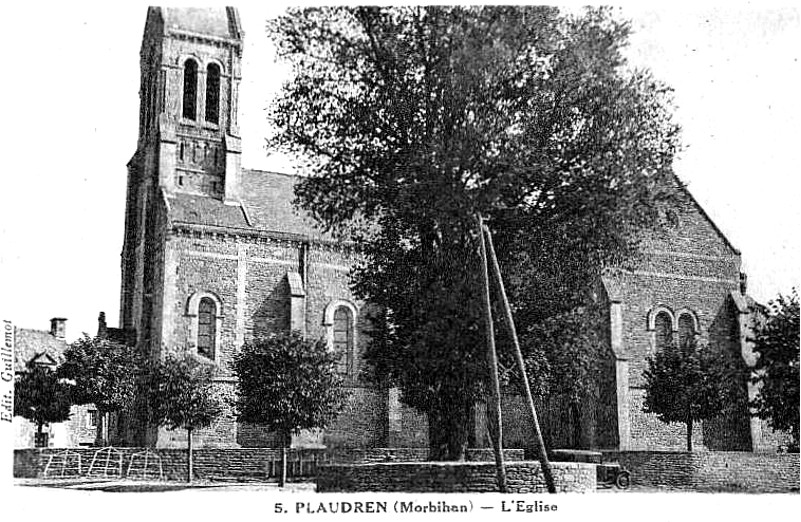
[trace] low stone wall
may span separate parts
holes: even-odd
[[[558,462],[581,462],[599,464],[602,462],[602,452],[598,451],[567,449],[554,449],[548,452],[550,460]]]
[[[779,454],[740,452],[674,452],[634,451],[632,452],[604,452],[604,461],[615,460],[631,472],[632,485],[698,491],[799,492],[799,454]]]
[[[320,466],[317,477],[317,492],[324,492],[497,492],[496,469],[493,462],[460,462],[436,463],[432,462],[416,463],[382,463]],[[593,492],[596,488],[596,474],[595,465],[580,463],[551,463],[558,492]],[[507,482],[510,493],[544,493],[548,491],[538,461],[520,461],[506,464]]]
[[[97,453],[100,448],[61,448],[59,449],[18,449],[14,451],[14,476],[21,478],[36,478],[66,476],[87,476],[95,456],[98,454],[96,465],[90,476],[126,477],[128,473],[132,458],[135,454],[144,452],[144,448],[115,448],[110,452]],[[186,480],[188,469],[187,451],[175,449],[159,449],[154,452],[159,457],[164,478],[168,480]],[[205,478],[208,473],[223,465],[223,461],[215,462],[214,450],[199,450],[194,452],[195,474],[196,478]],[[158,472],[158,460],[149,457],[150,479]],[[45,472],[49,461],[51,465],[46,476]],[[105,466],[107,460],[109,465]],[[140,465],[144,462],[138,461]]]
[[[326,455],[330,456],[331,461],[337,463],[357,463],[362,464],[386,462],[422,462],[427,460],[428,449],[422,448],[367,448],[363,449],[349,449],[325,451]],[[465,454],[465,460],[473,462],[486,461],[494,461],[494,451],[489,448],[468,448]],[[524,449],[504,449],[504,459],[508,461],[524,461]]]
[[[280,450],[273,448],[202,448],[193,450],[194,477],[199,479],[218,480],[268,480],[277,476],[279,470]],[[419,462],[426,460],[428,451],[422,448],[371,448],[355,450],[288,449],[288,476],[296,478],[310,478],[316,476],[319,465],[335,463],[365,463],[410,461]],[[51,456],[55,456],[49,475],[59,474],[64,451],[71,452],[65,475],[86,475],[98,448],[80,448],[58,449],[42,449],[19,449],[14,451],[14,476],[22,478],[43,477],[45,469]],[[163,448],[149,449],[160,458],[164,475],[169,480],[185,480],[188,469],[187,453],[185,449]],[[122,476],[127,476],[133,454],[144,452],[144,448],[130,448],[123,447],[112,450],[111,459],[115,462],[122,461]],[[490,461],[495,460],[491,449],[469,449],[466,454],[467,461]],[[523,449],[509,449],[504,451],[506,461],[523,461]],[[82,469],[78,472],[74,455],[79,455]],[[116,468],[113,476],[120,476]],[[103,462],[107,456],[104,452]]]

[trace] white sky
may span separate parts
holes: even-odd
[[[5,125],[2,143],[4,161],[0,200],[0,314],[22,327],[48,329],[50,317],[67,316],[68,341],[85,332],[95,334],[98,311],[105,311],[110,326],[117,326],[126,175],[125,165],[135,151],[138,120],[139,52],[146,11],[145,3],[88,5],[17,3],[4,8],[0,37],[6,50],[1,84]],[[741,4],[726,8],[699,4],[679,10],[653,7],[622,7],[623,16],[633,19],[632,62],[649,68],[675,88],[676,115],[683,128],[684,149],[675,169],[720,228],[741,251],[751,294],[763,302],[798,284],[799,245],[796,228],[800,221],[797,186],[801,77],[801,16],[796,8]],[[269,157],[262,142],[269,129],[263,111],[281,82],[282,68],[276,65],[263,29],[265,17],[280,11],[278,7],[239,7],[246,38],[240,106],[244,165],[251,168],[280,169],[284,162]]]

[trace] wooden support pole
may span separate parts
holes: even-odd
[[[487,254],[483,231],[484,227],[482,217],[477,217],[478,224],[482,279],[483,283],[483,297],[485,325],[487,344],[487,356],[491,385],[491,391],[487,410],[491,426],[495,428],[495,434],[491,437],[495,457],[498,488],[501,493],[507,493],[506,473],[503,459],[501,405],[497,354],[495,345],[494,330],[491,307]]]
[[[193,467],[193,457],[192,434],[193,430],[190,426],[187,429],[187,443],[188,461],[187,478],[187,482],[190,483],[193,481],[194,470]]]
[[[510,306],[503,282],[499,265],[489,229],[486,225],[482,225],[482,236],[486,237],[487,248],[492,266],[492,271],[500,294],[504,312],[504,320],[513,342],[517,364],[522,377],[522,382],[534,428],[537,453],[549,493],[556,493],[556,489],[552,471],[543,439],[525,366]]]

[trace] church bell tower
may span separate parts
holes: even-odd
[[[174,198],[209,198],[231,205],[240,205],[241,169],[241,141],[237,114],[243,37],[239,16],[235,8],[173,8],[149,7],[140,54],[141,77],[139,130],[136,151],[128,164],[125,229],[121,263],[122,278],[121,285],[120,323],[140,348],[151,353],[160,346],[163,300],[162,289],[165,231],[169,224],[169,201]]]
[[[158,184],[168,196],[181,193],[211,197],[232,204],[239,204],[241,142],[237,117],[243,35],[238,14],[234,8],[166,8],[150,7],[141,52],[140,127],[138,149],[152,152],[152,163],[158,175]]]

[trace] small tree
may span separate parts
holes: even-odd
[[[14,415],[19,415],[36,424],[37,428],[36,445],[41,447],[43,439],[43,424],[64,422],[70,418],[70,388],[59,376],[55,371],[48,367],[29,363],[25,371],[21,373],[15,381],[14,410]]]
[[[184,428],[187,432],[188,472],[186,481],[191,482],[193,477],[192,435],[194,430],[210,426],[223,412],[225,408],[222,398],[215,392],[212,380],[214,369],[213,365],[202,362],[192,355],[187,353],[180,356],[170,355],[163,361],[152,365],[147,379],[148,402],[152,420],[159,426],[165,426],[170,429]]]
[[[126,409],[132,404],[135,396],[137,375],[142,366],[134,348],[99,337],[91,338],[85,335],[81,339],[71,344],[64,353],[65,361],[59,368],[59,375],[74,382],[73,404],[94,404],[101,415],[102,420],[98,427],[98,438],[104,446],[108,444],[108,414]]]
[[[752,404],[760,418],[767,419],[773,428],[790,432],[792,439],[791,451],[798,451],[799,443],[799,303],[796,289],[788,296],[781,295],[769,304],[769,314],[764,324],[756,329],[754,350],[759,356],[756,366],[757,376],[754,381],[761,385],[759,394]]]
[[[707,344],[696,337],[676,348],[669,348],[659,352],[648,359],[648,366],[644,375],[646,382],[645,412],[656,414],[660,421],[667,423],[682,422],[687,425],[687,450],[692,452],[692,431],[694,422],[710,419],[723,412],[728,392],[727,377],[730,373],[728,363],[723,354],[710,350]]]
[[[341,411],[345,397],[341,378],[337,371],[338,355],[329,350],[323,340],[313,341],[304,340],[297,332],[274,334],[245,345],[235,360],[235,371],[238,378],[238,411],[239,419],[246,422],[262,424],[277,432],[281,448],[281,472],[278,485],[283,487],[286,480],[286,450],[293,435],[305,429],[324,428]]]

